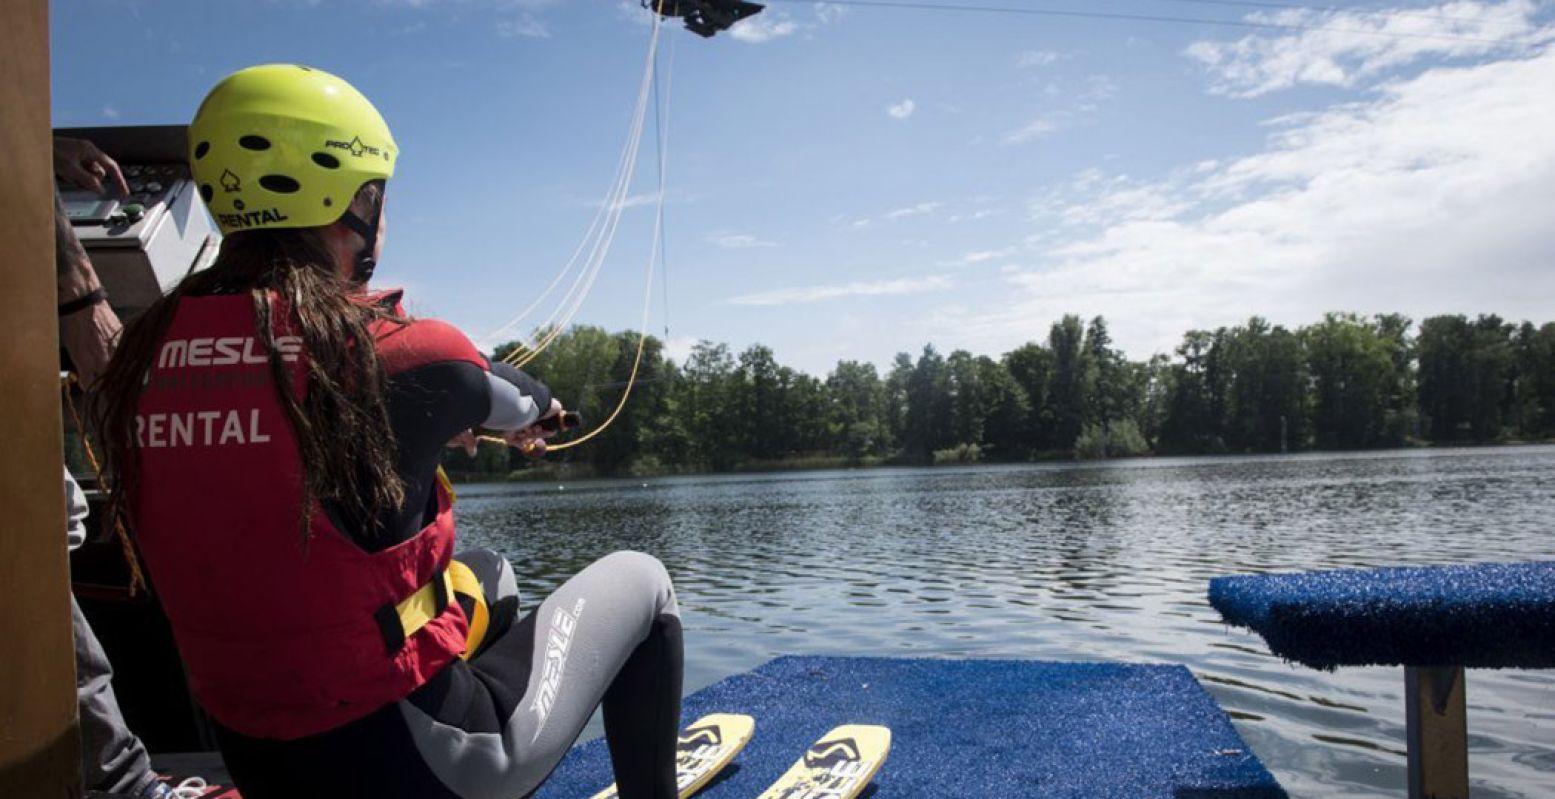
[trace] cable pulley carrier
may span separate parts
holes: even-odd
[[[719,32],[727,29],[734,24],[763,10],[763,5],[742,0],[641,0],[643,7],[654,11],[667,18],[684,18],[686,29],[703,37],[710,37]]]

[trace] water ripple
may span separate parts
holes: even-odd
[[[665,561],[677,584],[687,631],[688,691],[753,667],[783,653],[1016,658],[1180,663],[1188,666],[1235,721],[1238,730],[1293,796],[1378,797],[1402,795],[1405,780],[1402,670],[1366,667],[1321,674],[1272,657],[1258,637],[1223,625],[1204,597],[1209,579],[1225,574],[1354,567],[1550,559],[1555,447],[1254,458],[1160,459],[1130,462],[603,481],[564,486],[470,486],[460,492],[461,542],[493,547],[513,559],[529,606],[595,558],[624,547],[648,551]],[[1555,681],[1550,672],[1471,671],[1468,684],[1472,784],[1475,797],[1544,797],[1555,780]]]

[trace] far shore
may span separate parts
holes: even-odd
[[[725,469],[713,469],[656,465],[651,468],[632,469],[612,474],[601,474],[589,464],[543,462],[505,475],[449,472],[450,479],[457,484],[486,484],[575,481],[706,475],[749,474],[888,468],[932,468],[981,464],[988,465],[1031,463],[1094,463],[1100,461],[1145,460],[1159,458],[1192,457],[1255,457],[1398,452],[1435,450],[1512,448],[1532,446],[1555,445],[1555,439],[1541,441],[1468,442],[1451,444],[1433,444],[1418,442],[1402,447],[1340,450],[1305,450],[1287,453],[1255,452],[1243,453],[1149,454],[1112,458],[1079,458],[1068,452],[1047,452],[1022,460],[941,456],[930,462],[899,457],[873,456],[854,458],[843,456],[807,456],[773,460],[749,461]]]

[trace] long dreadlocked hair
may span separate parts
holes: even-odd
[[[312,516],[319,502],[331,503],[345,519],[362,523],[368,536],[382,531],[382,519],[405,502],[404,487],[395,470],[395,449],[384,394],[385,377],[368,329],[371,321],[397,318],[375,304],[364,301],[357,284],[340,275],[324,239],[323,228],[244,231],[227,236],[212,267],[189,275],[126,328],[116,353],[98,387],[93,414],[108,460],[110,517],[131,521],[129,502],[140,480],[156,478],[141,473],[135,433],[137,408],[147,374],[182,298],[247,293],[252,298],[258,337],[266,344],[275,389],[294,429],[303,476],[299,524],[304,548],[307,544]],[[276,313],[288,314],[290,325],[302,339],[307,389],[299,403],[290,372],[275,344]]]

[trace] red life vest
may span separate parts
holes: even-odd
[[[131,501],[136,535],[175,635],[196,698],[223,725],[249,736],[289,740],[332,729],[407,695],[460,655],[465,644],[466,619],[457,602],[440,603],[430,620],[394,647],[381,624],[385,612],[427,585],[439,582],[452,557],[454,530],[449,497],[439,485],[436,519],[411,539],[376,554],[363,551],[316,509],[305,548],[299,528],[302,472],[295,435],[274,388],[266,346],[257,336],[251,298],[247,294],[183,299],[157,351],[138,408],[137,431],[141,478]],[[299,392],[305,391],[305,353],[279,302],[274,303],[276,344]]]

